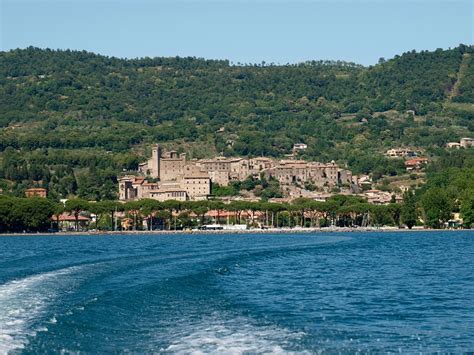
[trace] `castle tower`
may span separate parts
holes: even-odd
[[[152,147],[152,156],[150,160],[149,168],[150,172],[150,175],[155,178],[160,178],[160,169],[162,152],[161,148],[159,145],[155,145],[157,146]]]

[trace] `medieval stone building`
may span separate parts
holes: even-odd
[[[217,157],[212,159],[192,160],[187,160],[185,154],[179,154],[175,151],[163,152],[160,146],[156,145],[152,149],[152,156],[147,162],[140,165],[139,171],[143,176],[127,176],[120,179],[119,184],[119,194],[120,200],[131,200],[145,198],[152,198],[162,201],[170,199],[181,200],[193,200],[206,199],[211,193],[211,182],[223,186],[227,186],[233,181],[243,181],[249,177],[258,178],[262,176],[277,179],[282,186],[298,185],[308,182],[323,189],[343,185],[350,185],[352,181],[352,175],[350,171],[342,169],[333,161],[327,164],[297,160],[285,160],[277,161],[266,157],[252,158],[237,158]]]

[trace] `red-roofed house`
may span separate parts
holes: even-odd
[[[421,157],[420,158],[416,158],[410,159],[405,161],[405,166],[407,171],[418,170],[422,168],[423,166],[427,164],[428,160],[427,158]]]

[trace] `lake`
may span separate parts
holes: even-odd
[[[49,351],[100,353],[114,351],[180,353],[200,352],[209,353],[313,352],[334,353],[377,352],[462,352],[474,350],[474,231],[442,232],[372,232],[293,234],[239,234],[76,236],[34,236],[0,237],[0,352],[35,353]]]

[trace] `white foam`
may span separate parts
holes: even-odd
[[[58,296],[59,292],[67,283],[62,277],[68,275],[77,270],[80,267],[71,267],[11,281],[0,286],[0,354],[4,354],[16,349],[22,349],[27,344],[28,338],[35,335],[37,331],[31,328],[33,321],[44,312],[47,306]]]
[[[225,321],[218,318],[212,317],[195,326],[188,325],[179,327],[178,334],[174,333],[175,338],[167,348],[160,351],[185,354],[228,354],[259,353],[286,354],[290,352],[285,349],[285,345],[294,340],[301,338],[305,334],[300,332],[296,333],[273,326],[260,326],[252,325],[249,319],[240,317]]]

